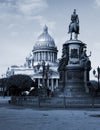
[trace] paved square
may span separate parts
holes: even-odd
[[[94,109],[88,110],[90,109],[78,110],[49,110],[37,109],[37,110],[33,108],[26,108],[15,106],[14,106],[7,104],[7,100],[5,98],[4,100],[0,100],[0,130],[100,130],[100,120],[99,116],[97,117],[90,116],[93,115],[100,115],[100,113],[99,109]]]

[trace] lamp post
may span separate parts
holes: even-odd
[[[93,75],[97,78],[98,82],[98,89],[99,91],[99,86],[100,74],[100,67],[98,65],[97,70],[93,70]]]
[[[45,61],[43,59],[42,66],[42,71],[43,69],[42,78],[42,87],[44,91],[45,85]],[[45,92],[44,93],[45,95]]]
[[[40,104],[42,97],[43,99],[45,95],[46,97],[45,88],[45,62],[44,59],[41,65],[42,65],[42,88],[40,89],[38,89],[38,102],[40,108]],[[37,67],[38,71],[40,67],[40,64],[38,64]],[[39,86],[39,85],[38,84],[38,86]]]
[[[46,71],[46,75],[47,83],[47,87],[49,87],[48,81],[49,79],[49,64],[47,64]]]
[[[43,82],[42,80],[42,85],[45,90],[45,95],[47,95],[47,90],[49,86],[48,87],[49,74],[49,65],[48,63],[46,67],[45,62],[44,60],[42,63],[43,74],[42,75]],[[47,79],[47,82],[45,82],[45,79]]]

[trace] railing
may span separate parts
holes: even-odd
[[[17,105],[31,106],[36,107],[46,107],[50,108],[48,107],[53,108],[81,108],[90,107],[88,108],[100,107],[100,97],[93,98],[91,97],[80,97],[82,98],[78,97],[75,98],[71,97],[42,97],[26,96],[15,96],[11,97],[11,103]]]

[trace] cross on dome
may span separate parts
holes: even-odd
[[[47,34],[48,30],[48,27],[45,25],[43,28],[44,32],[46,32]]]

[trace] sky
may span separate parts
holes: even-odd
[[[43,32],[43,26],[46,24],[48,27],[48,31],[49,33],[54,39],[58,49],[58,58],[60,58],[62,54],[62,46],[65,41],[69,40],[68,28],[70,21],[71,14],[72,14],[74,9],[76,9],[79,17],[80,23],[80,32],[79,37],[78,39],[87,44],[87,54],[88,56],[91,50],[92,54],[90,58],[91,60],[92,66],[91,75],[94,68],[95,70],[100,64],[100,32],[100,0],[0,0],[0,77],[5,74],[8,67],[12,65],[22,65],[25,63],[25,59],[30,53],[31,52],[36,41],[38,36]]]

